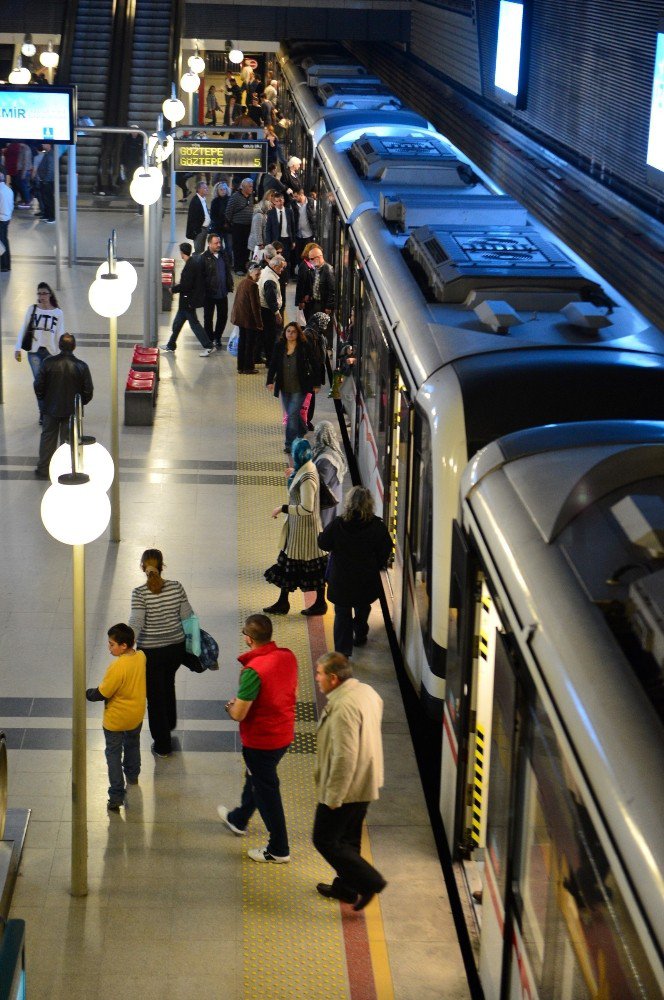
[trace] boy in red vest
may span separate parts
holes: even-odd
[[[240,805],[231,811],[221,804],[217,811],[225,826],[237,836],[244,836],[251,816],[257,808],[269,833],[267,848],[248,850],[249,857],[256,862],[287,863],[290,859],[287,831],[277,772],[278,764],[294,738],[295,710],[298,666],[294,654],[286,648],[279,648],[272,640],[272,622],[265,614],[255,614],[248,617],[242,630],[248,650],[237,658],[242,665],[237,696],[227,703],[226,710],[231,718],[238,721],[246,774]]]

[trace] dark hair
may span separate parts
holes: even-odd
[[[179,245],[179,250],[184,254],[191,257],[192,249],[192,245],[188,242],[184,242]]]
[[[135,634],[133,629],[125,623],[119,623],[110,627],[107,633],[108,637],[120,645],[124,644],[133,649],[135,639]]]
[[[148,549],[143,552],[141,559],[141,568],[146,572],[147,578],[146,584],[151,593],[159,594],[162,591],[164,584],[161,574],[164,567],[163,556],[160,550],[156,549]]]
[[[296,321],[291,321],[282,329],[281,338],[285,343],[286,339],[286,331],[290,328],[295,328],[297,332],[297,343],[300,344],[306,345],[307,340],[302,327]]]
[[[44,282],[40,282],[37,287],[39,292],[40,289],[46,289],[49,293],[51,304],[51,308],[58,308],[58,302],[56,297],[52,289],[48,283]]]
[[[66,332],[60,336],[58,343],[59,348],[61,352],[73,352],[76,347],[75,337],[71,334]]]
[[[271,641],[273,632],[273,627],[270,618],[263,614],[253,614],[247,617],[244,627],[244,633],[250,637],[256,642],[262,645]]]
[[[353,673],[352,666],[347,657],[343,654],[339,652],[334,651],[323,654],[317,661],[317,665],[321,666],[326,675],[335,674],[341,683],[352,677]]]

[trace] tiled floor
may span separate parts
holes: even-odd
[[[308,842],[314,804],[311,780],[312,754],[304,742],[281,765],[285,799],[295,845],[292,865],[266,871],[242,858],[244,849],[264,842],[259,820],[245,842],[224,833],[215,814],[217,802],[234,803],[242,783],[236,728],[220,709],[237,684],[238,623],[252,600],[251,611],[272,599],[274,591],[261,580],[260,547],[271,558],[278,531],[266,515],[284,491],[278,408],[258,379],[238,380],[234,360],[224,352],[201,360],[193,334],[184,329],[176,357],[164,356],[155,427],[120,429],[121,543],[110,543],[107,534],[86,548],[88,684],[98,683],[107,664],[106,628],[129,614],[130,590],[140,582],[139,555],[146,546],[163,548],[169,574],[183,583],[202,622],[221,644],[221,670],[197,676],[180,669],[177,681],[180,752],[168,760],[154,761],[144,732],[142,777],[121,814],[108,816],[99,706],[88,709],[88,897],[70,897],[70,815],[71,581],[70,551],[47,535],[38,512],[45,485],[32,477],[39,427],[28,365],[13,361],[14,334],[39,280],[56,281],[51,256],[54,230],[20,216],[10,223],[14,270],[1,278],[4,405],[0,408],[0,723],[7,731],[10,749],[9,805],[33,809],[11,915],[27,920],[30,998],[238,998],[261,997],[395,997],[399,1000],[454,1000],[469,994],[379,613],[374,610],[371,641],[357,661],[357,674],[375,685],[385,700],[386,789],[370,812],[369,839],[374,858],[390,885],[367,912],[365,932],[375,975],[368,986],[355,976],[343,942],[349,916],[315,894],[314,882],[331,874]],[[64,271],[60,298],[68,328],[81,343],[78,352],[91,366],[96,393],[85,414],[85,429],[108,447],[110,411],[105,323],[90,310],[86,291],[94,276],[92,261]],[[79,212],[79,256],[101,260],[111,227],[117,227],[120,255],[141,258],[143,225],[136,214]],[[303,671],[310,670],[312,641],[305,620],[294,613],[278,627],[277,638],[297,651]],[[119,320],[121,384],[129,364],[129,344],[141,341],[141,274],[130,312]],[[302,730],[309,730],[313,687],[304,672],[300,690]],[[242,433],[248,412],[258,421],[256,435]],[[331,406],[322,398],[318,416]]]

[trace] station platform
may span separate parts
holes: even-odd
[[[363,913],[317,895],[315,885],[333,874],[310,843],[315,800],[313,777],[317,707],[312,664],[332,644],[332,607],[324,618],[306,619],[297,612],[314,598],[296,594],[288,617],[274,619],[276,641],[294,650],[299,664],[297,735],[279,770],[293,858],[288,865],[258,865],[246,853],[267,842],[260,818],[254,817],[247,838],[233,838],[217,818],[217,804],[236,805],[244,778],[237,728],[222,707],[236,693],[243,619],[274,600],[277,592],[263,580],[263,571],[277,556],[280,525],[269,514],[287,496],[280,407],[259,376],[237,377],[236,362],[225,350],[202,359],[194,335],[185,326],[175,355],[162,355],[159,397],[153,427],[123,427],[120,402],[121,543],[111,543],[107,533],[86,548],[87,685],[98,684],[108,663],[106,629],[129,616],[131,589],[143,582],[138,559],[147,546],[163,549],[166,577],[181,580],[203,627],[220,642],[220,670],[199,675],[180,668],[177,677],[179,750],[166,760],[152,757],[147,720],[142,733],[142,773],[120,814],[108,813],[100,705],[87,706],[88,896],[70,896],[72,615],[70,550],[49,537],[40,520],[40,504],[47,484],[33,478],[40,432],[29,366],[12,358],[17,329],[41,279],[54,286],[53,228],[15,213],[10,228],[12,271],[1,276],[4,404],[0,408],[0,725],[7,735],[9,751],[9,806],[33,810],[10,916],[27,920],[27,995],[35,1000],[137,998],[359,1000],[461,1000],[470,994],[379,607],[373,606],[369,643],[353,659],[355,675],[374,686],[384,700],[385,789],[369,811],[364,847],[389,883]],[[113,227],[117,230],[119,255],[136,261],[142,257],[142,221],[135,212],[78,212],[80,264],[63,270],[58,297],[79,356],[89,363],[96,392],[85,412],[85,431],[110,446],[108,327],[88,306],[87,292]],[[142,341],[141,269],[130,312],[119,319],[119,385],[123,385],[133,345]],[[335,416],[325,388],[319,396],[316,418]],[[160,343],[166,343],[172,315],[161,313]],[[178,239],[184,238],[184,216],[178,216]]]

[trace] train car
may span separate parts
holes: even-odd
[[[597,996],[607,1000],[654,1000],[664,995],[664,793],[664,423],[614,421],[548,426],[510,434],[487,446],[475,456],[462,477],[460,517],[455,524],[440,808],[463,896],[468,889],[466,913],[486,1000],[580,1000]]]
[[[445,690],[452,524],[457,511],[460,475],[474,452],[507,433],[541,424],[588,420],[664,418],[664,337],[491,181],[429,124],[406,110],[385,112],[323,110],[299,69],[283,52],[280,59],[293,107],[302,111],[299,135],[308,160],[309,180],[318,190],[318,239],[337,276],[337,320],[347,358],[342,396],[361,479],[373,491],[377,508],[394,534],[395,558],[386,581],[389,608],[408,674],[428,714],[441,720]]]

